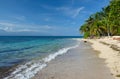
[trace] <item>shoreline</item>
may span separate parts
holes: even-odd
[[[98,58],[98,56],[96,52],[97,51],[94,51],[90,45],[91,44],[85,43],[83,42],[78,39],[80,43],[79,47],[72,49],[71,49],[66,53],[57,57],[57,58],[48,63],[48,66],[44,68],[35,75],[32,79],[114,79],[110,73],[109,69],[106,67],[103,59]],[[92,70],[92,74],[91,72]]]
[[[35,74],[39,71],[40,71],[47,66],[49,62],[52,62],[50,61],[56,59],[56,57],[61,55],[67,53],[68,50],[71,49],[75,48],[79,45],[72,45],[74,46],[65,47],[58,50],[57,52],[49,54],[49,55],[43,58],[38,61],[33,61],[35,60],[28,62],[24,62],[26,63],[21,64],[17,67],[16,67],[14,71],[10,72],[10,76],[9,74],[5,77],[3,78],[6,79],[30,79],[35,76]]]
[[[99,57],[105,59],[105,62],[108,68],[110,69],[111,73],[115,79],[120,79],[120,49],[119,51],[120,45],[120,41],[114,40],[111,38],[106,38],[102,39],[83,39],[83,41],[89,42],[93,44],[91,45],[93,49],[100,52],[99,55]]]
[[[55,59],[50,62],[47,63],[48,65],[37,73],[32,79],[75,79],[97,79],[114,79],[113,76],[116,79],[120,79],[120,77],[115,77],[117,76],[119,76],[120,66],[119,62],[120,60],[120,56],[118,56],[119,52],[119,48],[116,51],[116,47],[120,47],[119,46],[118,41],[114,41],[110,39],[76,39],[78,42],[79,43],[80,43],[78,47],[68,50],[67,53],[61,54],[55,58]],[[102,78],[99,74],[103,75]],[[107,65],[109,67],[106,67],[106,63]],[[84,42],[85,40],[85,44]],[[105,60],[105,64],[104,62]],[[63,71],[61,71],[62,69]],[[92,70],[92,74],[91,72]],[[67,78],[66,76],[67,74]],[[87,43],[88,42],[90,43]],[[105,53],[106,52],[108,53]],[[102,58],[104,59],[101,59]],[[64,72],[64,75],[63,73]],[[62,76],[64,77],[61,77]]]
[[[13,62],[16,64],[9,66],[5,65],[7,66],[1,66],[0,69],[0,79],[3,79],[11,75],[11,73],[13,73],[16,69],[16,68],[22,64],[23,63],[25,63],[24,59],[23,61]]]

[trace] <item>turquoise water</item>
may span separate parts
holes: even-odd
[[[27,37],[20,37],[16,36],[10,37],[4,36],[6,37],[0,37],[0,67],[9,66],[13,66],[22,62],[24,62],[24,65],[23,63],[17,67],[15,72],[11,73],[14,74],[11,79],[16,79],[14,78],[21,79],[28,79],[32,77],[31,74],[34,75],[37,71],[41,69],[48,64],[45,64],[50,61],[56,57],[58,55],[60,55],[67,52],[70,48],[78,44],[78,41],[74,40],[74,38],[81,38],[79,37],[36,37],[38,36],[34,37],[31,36]],[[15,76],[17,72],[17,75],[19,70],[19,72],[20,77],[19,78]],[[34,71],[33,73],[29,73],[29,74],[27,73],[31,71],[27,71],[29,70]],[[22,70],[26,70],[26,71],[22,71]],[[11,78],[6,78],[9,79]],[[36,67],[36,71],[35,69]]]

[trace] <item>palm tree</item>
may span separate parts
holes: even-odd
[[[84,24],[80,27],[80,31],[84,34],[85,37],[95,36],[99,37],[97,36],[109,36],[109,37],[113,35],[120,35],[120,0],[111,0],[110,4],[102,9],[102,11],[96,13],[90,16],[85,22],[85,24]]]

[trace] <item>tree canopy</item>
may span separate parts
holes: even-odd
[[[81,27],[80,25],[80,32],[84,34],[84,38],[92,37],[96,37],[107,36],[120,35],[120,0],[111,0],[108,6],[107,6],[103,8],[102,9],[100,12],[95,12],[97,13],[93,14],[90,16],[89,17]]]

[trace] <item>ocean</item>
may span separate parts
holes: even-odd
[[[75,39],[79,38],[83,38],[79,36],[0,36],[0,78],[7,79],[28,79],[32,78],[35,74],[43,68],[47,66],[47,63],[56,58],[56,57],[65,53],[67,53],[68,50],[74,48],[78,46],[78,41]]]

